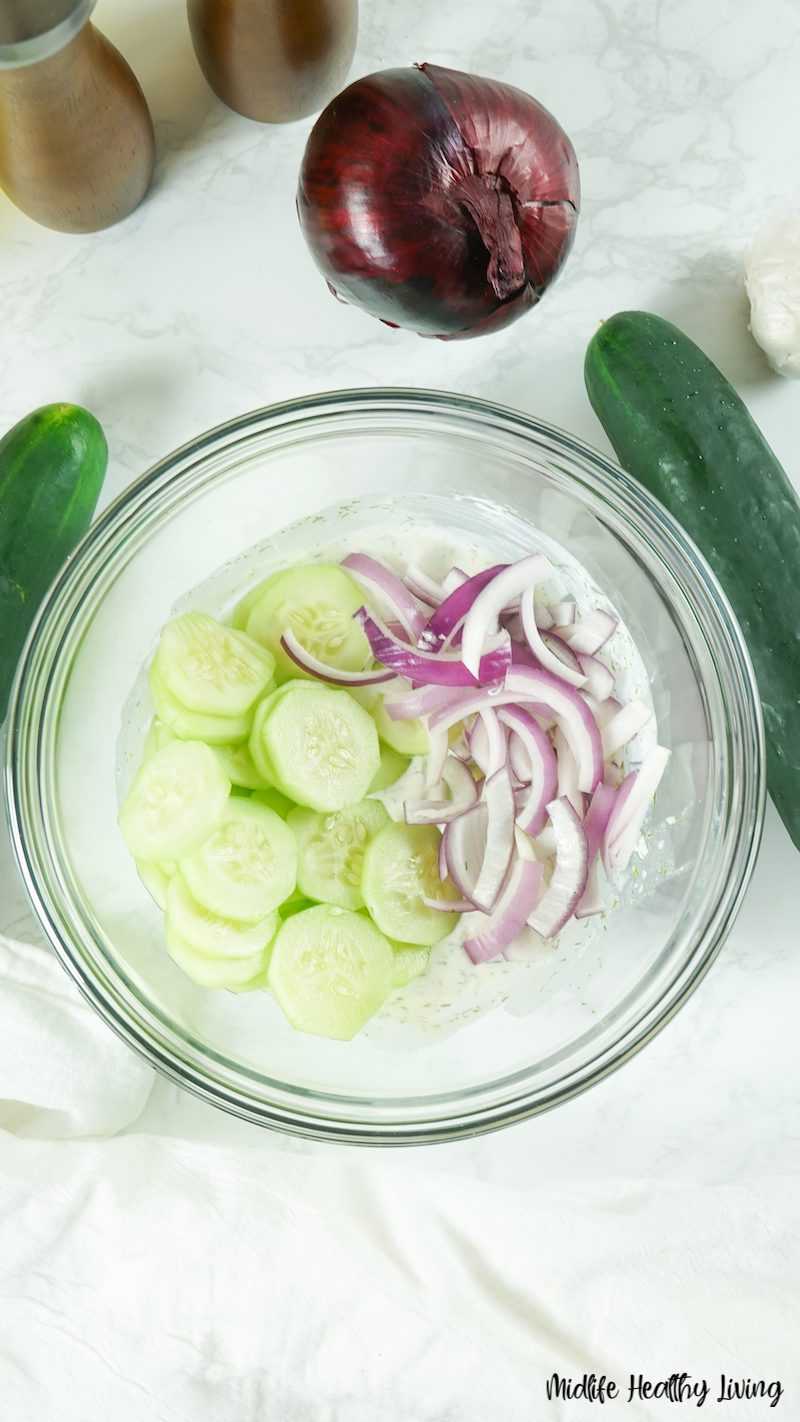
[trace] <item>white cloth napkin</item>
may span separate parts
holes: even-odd
[[[263,1148],[233,1147],[132,1134],[108,1140],[62,1139],[117,1130],[133,1119],[149,1088],[150,1072],[93,1016],[46,953],[0,941],[0,1125],[0,1310],[0,1417],[5,1422],[388,1422],[526,1422],[611,1415],[640,1422],[697,1414],[698,1393],[683,1402],[635,1390],[689,1373],[685,1386],[708,1384],[700,1415],[753,1420],[767,1415],[778,1382],[780,1416],[800,1416],[797,1340],[800,1257],[797,1179],[763,1177],[715,1188],[614,1181],[513,1191],[415,1167],[413,1152],[358,1153],[349,1159],[287,1154],[267,1132]],[[576,1388],[586,1373],[615,1380],[620,1394],[608,1404],[552,1398],[554,1373]],[[728,1385],[774,1386],[771,1396],[719,1403],[722,1373]]]

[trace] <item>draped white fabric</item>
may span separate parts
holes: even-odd
[[[6,1422],[351,1422],[521,1422],[611,1415],[649,1422],[694,1413],[701,1395],[663,1396],[670,1376],[689,1374],[683,1388],[708,1386],[699,1415],[753,1419],[767,1415],[780,1382],[779,1415],[800,1416],[797,1336],[800,1257],[797,1178],[757,1176],[715,1188],[613,1180],[512,1190],[415,1167],[413,1152],[358,1153],[351,1160],[284,1153],[268,1132],[262,1148],[236,1147],[118,1132],[136,1120],[153,1075],[94,1015],[47,952],[0,940],[0,1417]],[[586,1374],[613,1380],[620,1391],[610,1403],[548,1398],[555,1374],[577,1388]],[[721,1388],[756,1388],[749,1400],[717,1402]]]

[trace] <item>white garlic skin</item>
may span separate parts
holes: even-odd
[[[762,224],[745,256],[745,285],[751,308],[750,330],[774,370],[782,376],[800,379],[800,217],[772,218]]]

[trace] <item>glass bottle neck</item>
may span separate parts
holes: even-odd
[[[0,17],[0,69],[24,67],[48,58],[66,46],[85,25],[94,8],[96,0],[4,0]]]

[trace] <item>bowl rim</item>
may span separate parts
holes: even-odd
[[[708,971],[735,919],[755,864],[763,825],[766,791],[764,732],[755,676],[739,625],[711,568],[679,523],[615,461],[582,440],[536,417],[475,397],[418,388],[386,387],[345,389],[284,401],[245,413],[204,432],[162,459],[126,487],[96,520],[52,584],[39,609],[22,652],[10,696],[5,770],[6,800],[12,847],[34,914],[48,942],[83,995],[113,1030],[162,1074],[204,1100],[252,1122],[307,1137],[363,1144],[419,1144],[486,1132],[553,1108],[605,1078],[641,1049],[679,1010]],[[731,656],[740,702],[725,709],[738,714],[738,737],[732,743],[748,773],[738,775],[743,814],[729,851],[730,872],[704,922],[703,935],[670,984],[669,992],[592,1058],[590,1064],[546,1087],[449,1115],[387,1123],[369,1119],[341,1121],[293,1102],[268,1101],[177,1058],[163,1037],[160,1043],[129,1017],[97,975],[89,972],[69,940],[69,929],[41,873],[26,795],[36,782],[42,738],[41,710],[45,706],[61,644],[49,660],[48,634],[70,596],[79,606],[94,578],[96,556],[110,535],[119,549],[171,486],[179,489],[205,462],[228,453],[260,433],[358,411],[394,415],[465,417],[473,429],[483,425],[532,442],[540,455],[549,451],[583,465],[633,513],[639,534],[642,519],[662,565],[673,571],[662,549],[675,553],[706,599]]]

